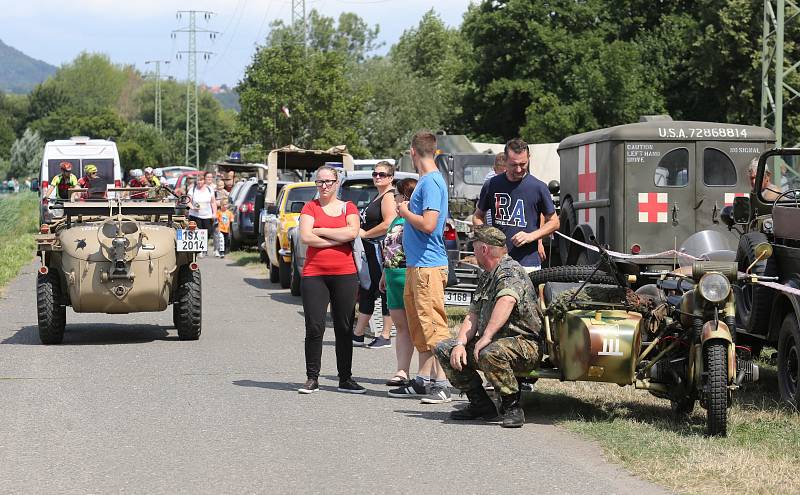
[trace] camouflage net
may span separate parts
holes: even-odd
[[[641,299],[633,290],[624,287],[605,285],[587,284],[578,292],[578,288],[569,289],[559,294],[546,310],[547,315],[558,320],[563,319],[569,311],[577,309],[591,309],[591,303],[616,304],[623,306],[624,310],[638,312],[644,316],[650,312],[651,308],[649,304]]]

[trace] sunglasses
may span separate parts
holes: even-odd
[[[384,172],[373,172],[372,175],[373,178],[383,178],[392,177],[392,175]]]
[[[314,184],[318,187],[330,187],[337,182],[335,179],[331,179],[327,180],[316,180]]]

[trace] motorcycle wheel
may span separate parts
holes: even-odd
[[[728,359],[726,345],[724,341],[711,341],[704,347],[704,369],[706,377],[706,381],[704,390],[707,413],[707,435],[712,436],[727,436],[728,382],[727,370],[728,366]]]
[[[795,407],[800,403],[800,330],[794,313],[789,313],[784,318],[780,330],[777,349],[778,353],[778,382],[781,399]]]

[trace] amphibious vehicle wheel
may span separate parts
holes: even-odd
[[[39,335],[41,342],[46,345],[59,344],[63,341],[66,319],[66,307],[60,303],[61,297],[61,289],[60,279],[57,273],[53,271],[49,271],[46,275],[39,274],[37,278],[37,311]]]
[[[285,289],[290,287],[291,269],[291,265],[283,260],[283,256],[279,255],[278,258],[278,263],[279,281],[281,288]]]
[[[741,286],[741,297],[737,297],[736,308],[737,324],[750,333],[766,335],[766,326],[769,320],[774,294],[773,290],[767,287],[744,282]],[[744,271],[756,260],[755,247],[760,244],[768,242],[767,237],[761,232],[752,232],[744,235],[740,238],[736,256],[739,271]],[[773,257],[757,262],[752,269],[751,274],[763,276],[774,276],[777,272]],[[747,342],[736,342],[746,345],[762,347],[764,343],[751,339],[743,339]]]
[[[727,436],[728,384],[727,375],[728,363],[726,346],[724,342],[712,341],[704,348],[704,360],[706,380],[704,391],[707,414],[707,435],[712,436]]]
[[[599,270],[592,275],[595,269],[593,265],[569,265],[557,267],[540,269],[530,273],[530,278],[535,288],[540,284],[547,282],[560,282],[575,283],[585,281],[591,277],[590,283],[612,284],[616,285],[616,281],[614,277],[605,272]]]
[[[781,326],[778,341],[778,363],[777,367],[778,375],[778,382],[781,398],[796,408],[800,402],[800,331],[795,313],[789,313],[785,317]]]
[[[296,260],[294,256],[292,256],[291,267],[290,294],[294,296],[301,296],[301,290],[300,286],[301,282],[301,274],[297,265]]]
[[[198,340],[201,334],[201,321],[202,317],[201,304],[201,275],[199,270],[191,271],[187,265],[180,267],[178,274],[178,283],[175,296],[175,300],[173,304],[173,321],[178,332],[179,340]]]

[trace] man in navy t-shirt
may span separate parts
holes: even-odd
[[[541,261],[538,250],[539,241],[559,228],[559,222],[549,190],[543,182],[529,174],[529,152],[528,143],[516,137],[507,143],[505,149],[507,170],[505,174],[495,176],[486,183],[481,193],[473,219],[474,226],[486,224],[487,213],[490,214],[492,225],[503,231],[507,240],[508,254],[529,272],[540,269]]]

